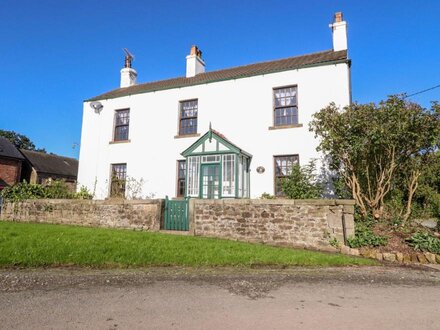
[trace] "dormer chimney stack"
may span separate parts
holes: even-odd
[[[333,51],[347,50],[347,25],[345,21],[343,21],[343,16],[342,12],[337,12],[334,16],[334,22],[328,26],[332,29],[333,45]]]
[[[186,57],[186,77],[188,78],[193,77],[200,73],[204,73],[205,71],[205,63],[202,59],[202,52],[197,46],[193,45],[190,50],[190,54]]]
[[[124,49],[125,55],[124,68],[120,70],[121,76],[120,87],[123,88],[131,86],[136,84],[137,74],[136,69],[135,71],[132,67],[133,56],[125,47]]]

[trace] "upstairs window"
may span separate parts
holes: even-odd
[[[277,88],[273,89],[274,101],[274,126],[280,126],[293,125],[298,124],[298,118],[297,95],[297,86],[292,86],[288,87]]]
[[[110,197],[125,197],[126,183],[127,165],[125,164],[112,164],[111,167],[111,178]]]
[[[198,105],[198,100],[197,99],[193,100],[183,101],[180,102],[179,121],[179,135],[189,135],[197,133],[197,127]]]
[[[123,110],[116,110],[115,113],[115,117],[114,124],[115,122],[114,133],[114,141],[127,141],[128,139],[129,133],[130,111],[129,109],[125,109]]]
[[[184,197],[185,195],[186,172],[186,161],[184,160],[178,160],[177,163],[178,168],[177,169],[177,197]]]
[[[284,196],[282,189],[282,183],[284,179],[288,177],[292,173],[292,169],[294,165],[299,164],[299,155],[282,155],[280,156],[274,156],[274,172],[275,180],[274,184],[275,188],[275,196]]]

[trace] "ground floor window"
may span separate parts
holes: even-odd
[[[235,196],[235,155],[231,154],[232,155],[223,155],[223,165],[222,180],[223,178],[222,185],[222,190],[223,188],[222,196],[233,197]]]
[[[186,175],[186,161],[184,160],[178,160],[177,163],[177,197],[181,197],[185,196],[185,185],[186,179],[185,181]]]
[[[186,184],[187,184],[187,196],[194,197],[198,197],[199,193],[199,183],[200,157],[198,156],[192,156],[187,158],[187,176],[188,180]]]
[[[112,164],[111,167],[111,180],[110,193],[110,197],[125,197],[126,181],[127,165],[125,164]]]
[[[284,196],[282,189],[282,184],[283,180],[291,174],[293,166],[296,164],[299,164],[299,155],[280,155],[278,156],[274,156],[274,190],[275,196]]]

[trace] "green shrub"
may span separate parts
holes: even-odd
[[[337,198],[342,199],[353,199],[353,195],[352,192],[347,185],[345,181],[341,175],[334,175],[330,177],[330,180],[334,190],[333,192]]]
[[[93,196],[88,190],[85,186],[81,186],[79,191],[75,194],[75,198],[78,199],[92,199],[93,197]]]
[[[74,198],[75,193],[71,191],[71,190],[65,182],[66,181],[58,180],[53,180],[49,184],[44,186],[45,192],[45,198],[54,199],[70,199]]]
[[[265,192],[260,196],[260,199],[275,199],[275,196]]]
[[[418,251],[422,251],[440,254],[440,239],[429,234],[430,233],[424,232],[417,232],[409,238],[407,239],[406,240],[411,247]]]
[[[0,192],[0,196],[6,200],[13,201],[19,201],[27,199],[32,199],[45,198],[45,189],[42,185],[34,184],[30,184],[25,181],[12,186],[6,187]]]
[[[330,245],[336,248],[338,248],[342,245],[341,244],[337,239],[338,238],[333,237],[335,238],[330,239],[329,242]]]
[[[295,199],[311,199],[320,198],[322,194],[323,189],[322,184],[318,182],[317,178],[315,174],[315,164],[313,161],[306,165],[302,166],[295,164],[292,168],[291,174],[286,178],[282,180],[281,186],[283,191],[288,198]]]
[[[50,184],[46,185],[36,184],[31,184],[24,181],[13,186],[4,188],[0,193],[0,196],[6,200],[15,202],[30,199],[42,199],[46,198],[51,199],[91,199],[92,196],[85,187],[81,187],[80,191],[77,193],[71,191],[65,181],[61,180],[53,180]]]
[[[388,238],[384,236],[380,236],[373,233],[372,228],[372,222],[357,222],[355,228],[355,236],[347,239],[348,246],[352,248],[368,247],[372,247],[383,246],[387,244]]]

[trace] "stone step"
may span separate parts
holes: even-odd
[[[189,235],[189,231],[184,231],[168,230],[161,230],[158,232],[166,234],[181,235]]]

